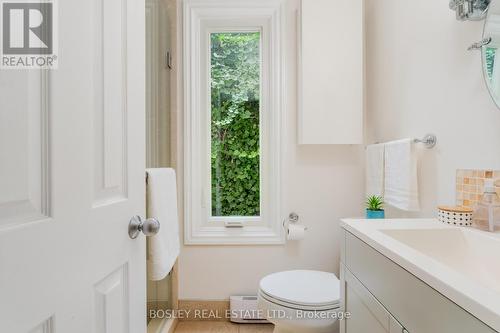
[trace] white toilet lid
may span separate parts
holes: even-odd
[[[334,306],[339,303],[340,291],[340,283],[337,277],[331,273],[317,271],[299,270],[294,271],[288,271],[276,273],[267,276],[260,281],[260,290],[267,295],[280,301],[296,305],[320,307],[329,306]]]

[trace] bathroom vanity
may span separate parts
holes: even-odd
[[[448,333],[488,333],[500,331],[500,235],[490,234],[476,230],[448,226],[432,219],[406,220],[346,220],[342,221],[341,264],[341,288],[342,310],[350,313],[350,318],[341,322],[341,333],[371,332]]]

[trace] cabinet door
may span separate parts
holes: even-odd
[[[342,322],[341,327],[341,333],[362,333],[366,332],[375,333],[392,333],[390,325],[390,315],[386,310],[375,298],[348,270],[344,270],[344,308],[347,313],[350,313],[350,317]]]
[[[363,144],[364,61],[363,57],[364,51],[363,0],[302,0],[299,21],[299,89],[298,136],[299,144]]]

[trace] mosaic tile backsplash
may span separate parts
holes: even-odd
[[[485,179],[494,179],[497,191],[500,196],[500,170],[467,170],[459,169],[456,173],[456,204],[459,206],[464,206],[472,208],[480,201],[484,191],[484,183]]]

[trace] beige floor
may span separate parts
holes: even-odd
[[[227,322],[205,321],[189,322],[179,322],[175,331],[175,333],[272,333],[273,329],[273,325],[257,324],[254,325],[250,324],[245,324],[239,325]]]

